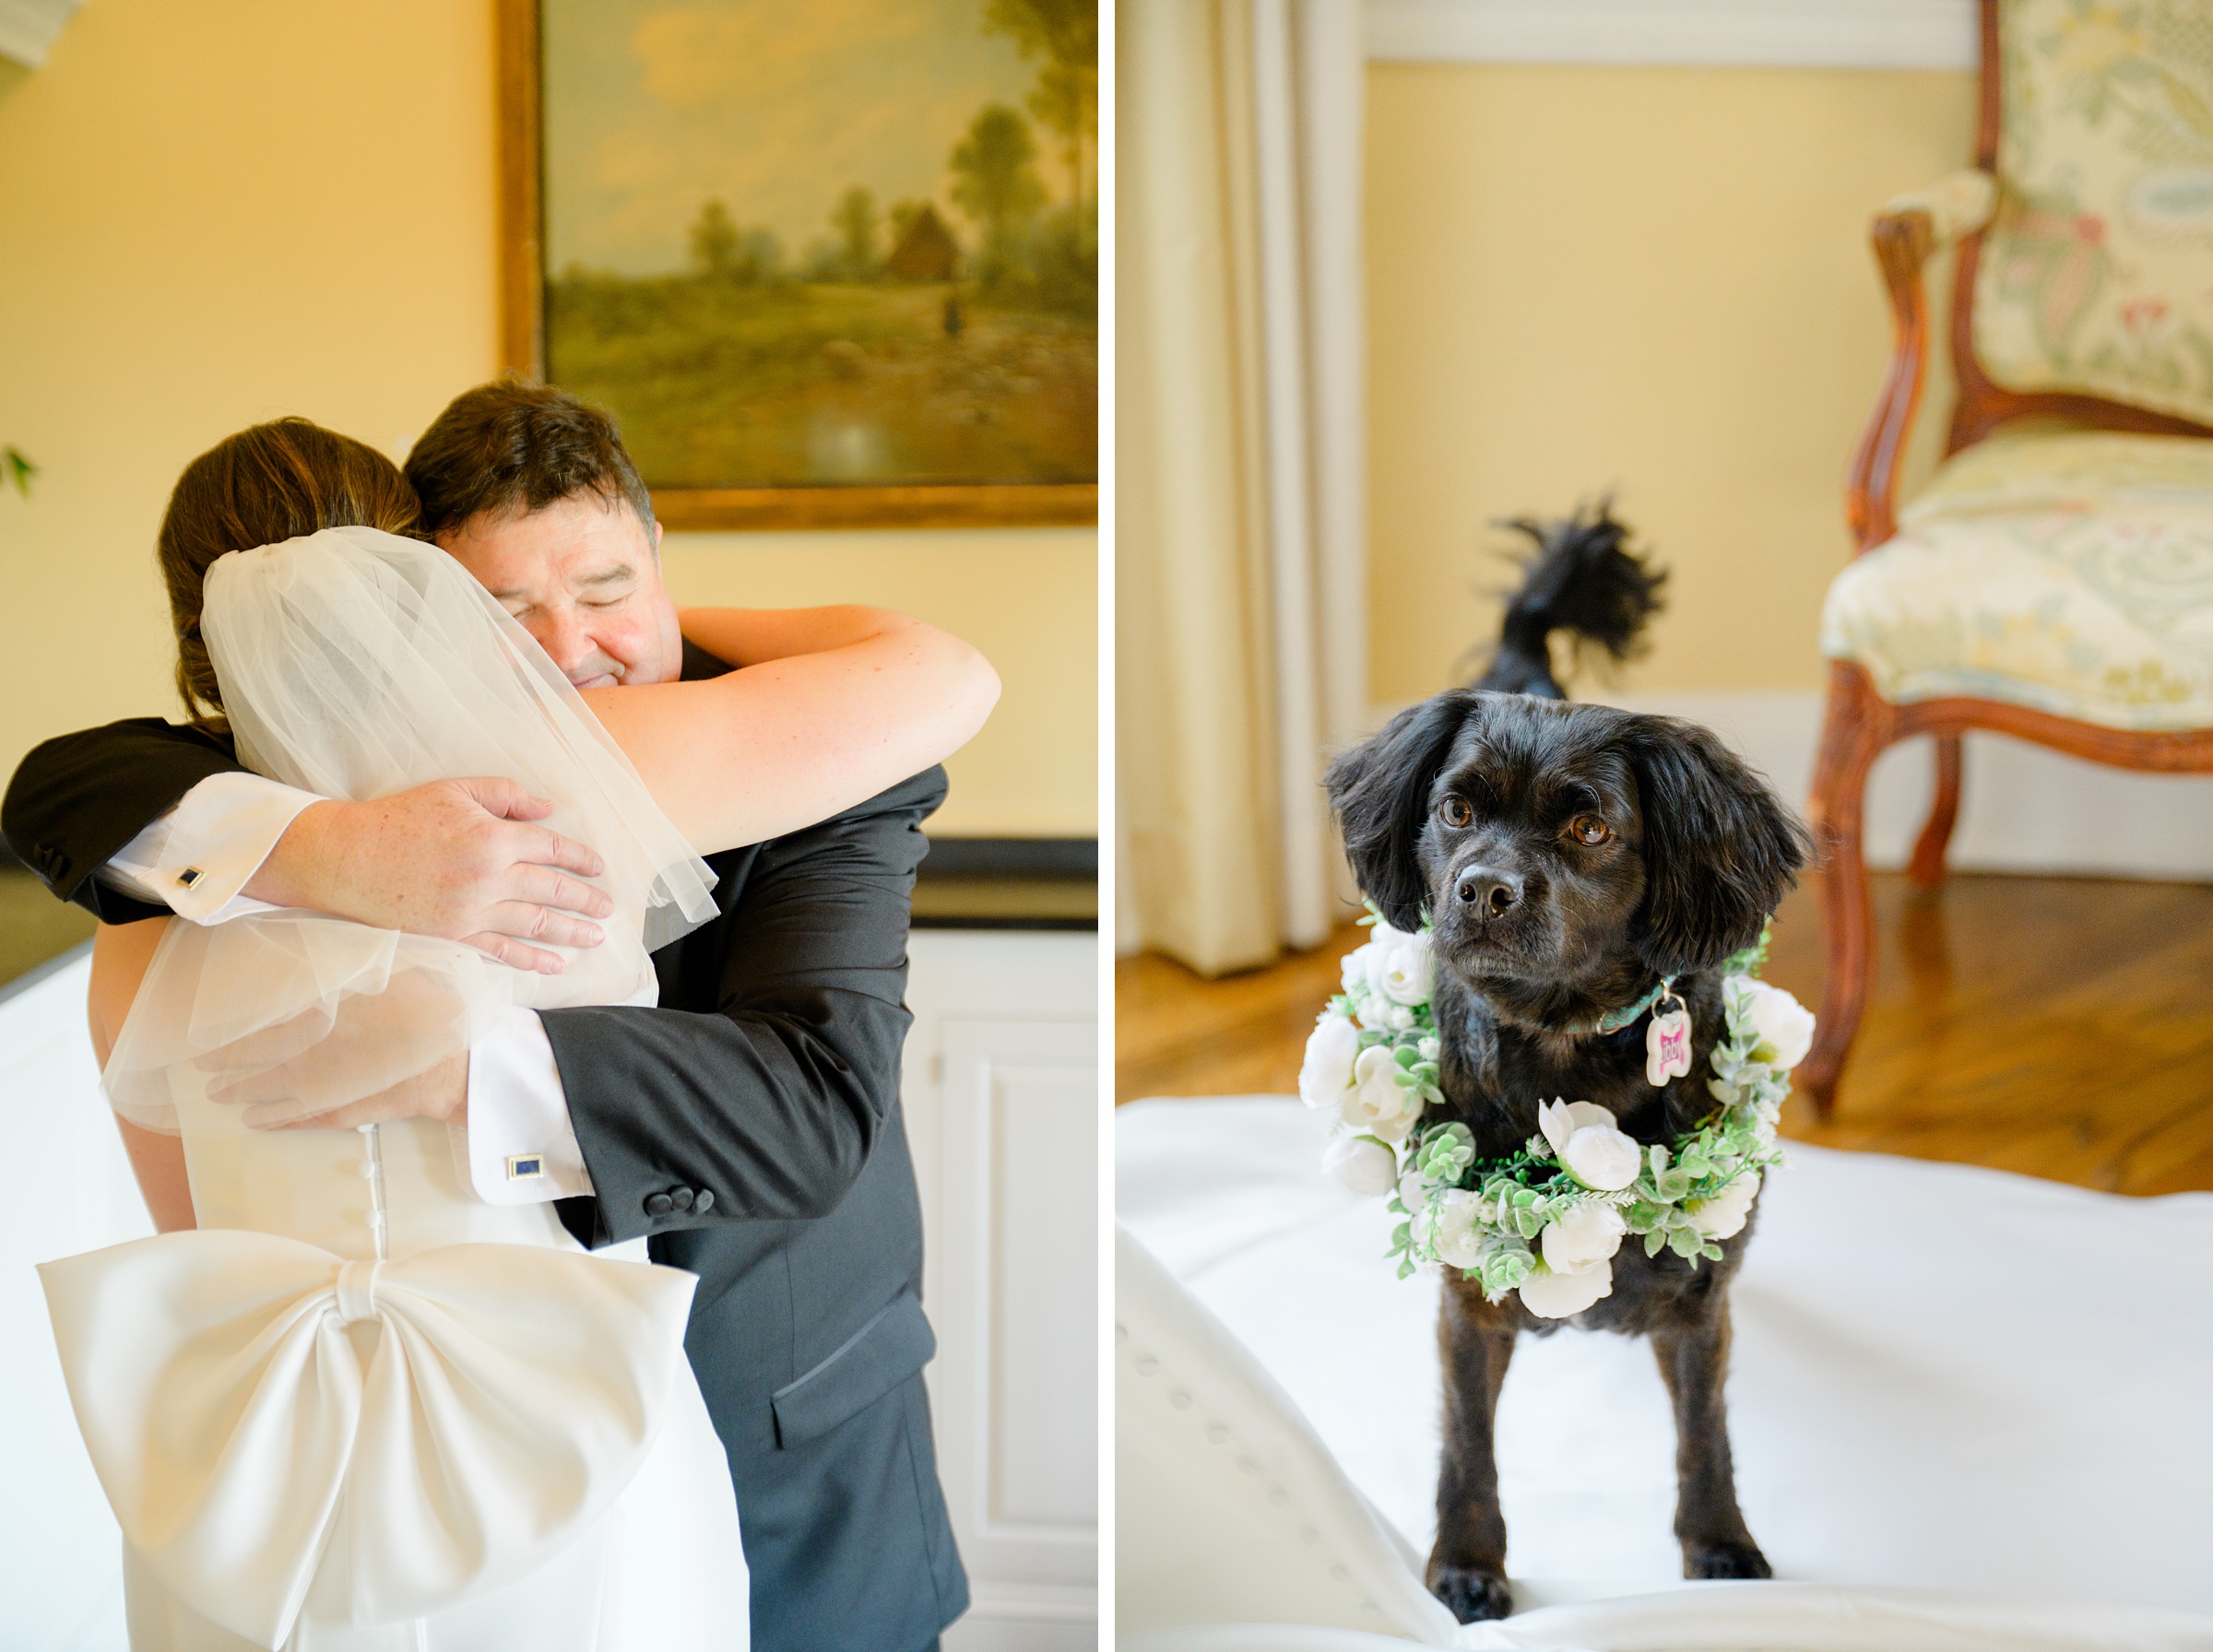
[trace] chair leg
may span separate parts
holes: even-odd
[[[1931,811],[1913,850],[1909,870],[1911,879],[1923,889],[1933,890],[1942,885],[1946,873],[1946,851],[1957,820],[1962,774],[1962,735],[1956,733],[1935,735],[1935,791]]]
[[[1814,1101],[1818,1117],[1826,1119],[1833,1113],[1836,1087],[1866,999],[1872,962],[1872,907],[1862,839],[1865,781],[1876,757],[1895,737],[1895,714],[1859,667],[1833,661],[1822,738],[1807,814],[1822,855],[1820,872],[1825,929],[1826,976],[1823,999],[1812,1049],[1793,1076]]]

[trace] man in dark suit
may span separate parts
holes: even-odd
[[[464,1122],[478,1195],[501,1203],[552,1197],[569,1231],[595,1247],[644,1235],[653,1258],[700,1276],[686,1346],[729,1460],[751,1574],[752,1645],[761,1652],[919,1652],[968,1602],[938,1480],[922,1371],[935,1346],[920,1305],[920,1210],[898,1100],[909,893],[925,845],[918,825],[944,797],[943,772],[933,770],[806,831],[711,857],[719,917],[656,954],[659,1006],[518,1010],[458,1059],[327,1117],[330,1126],[423,1114]],[[527,822],[543,810],[500,779],[450,781],[368,805],[317,799],[243,772],[224,737],[142,718],[47,741],[23,761],[0,812],[7,843],[55,891],[113,925],[173,912],[207,923],[268,903],[314,907],[361,921],[471,940],[520,967],[559,967],[543,945],[594,945],[605,898],[581,880],[598,869],[593,851]],[[650,501],[606,418],[557,390],[503,381],[457,397],[408,456],[428,531],[495,593],[579,687],[715,676],[733,667],[683,643],[659,575]]]

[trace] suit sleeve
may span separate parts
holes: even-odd
[[[109,925],[169,914],[170,908],[130,897],[93,878],[93,874],[204,778],[242,768],[227,738],[197,728],[141,717],[49,739],[29,753],[16,771],[0,808],[0,828],[10,848],[60,898],[77,903]]]
[[[944,798],[943,771],[933,769],[829,821],[759,846],[741,891],[717,922],[681,941],[681,990],[706,999],[689,1009],[596,1007],[545,1010],[541,1016],[568,1098],[570,1116],[597,1194],[596,1209],[563,1200],[563,1219],[586,1243],[608,1244],[655,1232],[737,1221],[822,1218],[833,1211],[854,1184],[893,1114],[908,1016],[904,1005],[909,907],[915,871],[928,847],[919,824]],[[710,1212],[648,1211],[647,1200],[681,1189],[714,1194]]]

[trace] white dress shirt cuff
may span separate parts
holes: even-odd
[[[105,883],[154,904],[164,904],[192,922],[209,925],[274,907],[242,893],[298,814],[321,797],[245,771],[215,773],[194,785],[177,805],[148,825],[95,874]]]
[[[570,1121],[559,1069],[538,1015],[528,1009],[511,1006],[471,1047],[467,1088],[467,1158],[470,1182],[480,1199],[494,1205],[519,1205],[595,1193]]]

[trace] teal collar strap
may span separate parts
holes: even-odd
[[[1657,1002],[1671,995],[1675,977],[1664,978],[1632,1004],[1608,1011],[1593,1019],[1572,1023],[1557,1030],[1567,1033],[1606,1035],[1621,1030],[1634,1022]]]

